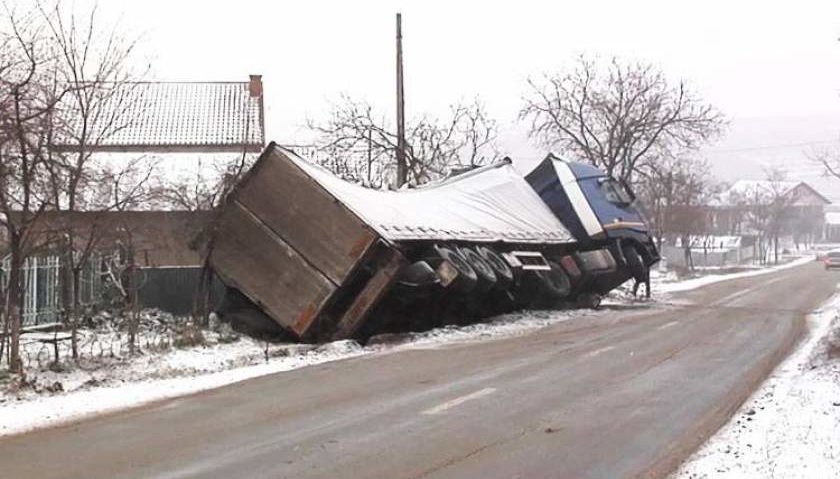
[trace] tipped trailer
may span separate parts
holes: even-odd
[[[560,203],[542,193],[533,180],[516,173],[508,159],[423,187],[396,192],[366,189],[344,181],[273,142],[231,191],[202,243],[209,264],[228,289],[216,312],[239,328],[255,335],[282,333],[306,342],[368,336],[379,332],[432,327],[445,323],[476,319],[518,308],[543,308],[574,301],[596,307],[600,296],[631,277],[633,262],[620,254],[629,246],[653,244],[633,225],[634,243],[616,227],[605,228],[614,233],[580,238],[555,209]],[[544,186],[552,189],[549,169],[545,169]],[[590,199],[592,209],[597,211],[600,200]],[[641,260],[642,266],[652,264],[647,256]],[[600,189],[588,194],[603,195]]]

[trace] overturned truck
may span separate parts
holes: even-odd
[[[450,322],[468,321],[519,308],[543,308],[572,303],[596,308],[602,295],[631,278],[642,279],[659,257],[629,188],[590,166],[565,162],[550,155],[526,178],[515,171],[509,159],[424,187],[402,191],[374,191],[344,181],[273,142],[232,190],[201,244],[210,266],[228,289],[217,313],[255,335],[282,333],[306,342],[369,336],[379,332],[428,328]]]

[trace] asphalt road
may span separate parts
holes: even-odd
[[[777,273],[716,284],[675,297],[674,304],[645,309],[623,309],[594,318],[573,320],[521,337],[356,358],[274,375],[118,414],[0,440],[0,478],[252,478],[591,478],[662,477],[725,421],[802,334],[805,316],[833,293],[840,277],[811,264]]]

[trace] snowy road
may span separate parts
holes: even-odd
[[[834,293],[839,275],[825,272],[815,263],[783,271],[718,283],[674,296],[671,306],[651,309],[633,308],[557,324],[525,336],[368,356],[320,365],[242,382],[231,386],[75,424],[0,440],[0,470],[3,477],[55,478],[320,477],[408,478],[459,477],[583,478],[658,477],[670,471],[730,415],[800,336],[806,315]]]

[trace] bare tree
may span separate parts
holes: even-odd
[[[686,150],[693,150],[719,133],[724,125],[722,114],[707,104],[682,81],[675,85],[670,83],[663,72],[650,64],[623,62],[615,58],[603,63],[581,56],[574,68],[566,72],[544,76],[541,80],[529,80],[530,91],[520,112],[521,119],[530,121],[530,135],[548,148],[557,149],[605,170],[609,174],[630,182],[638,170],[653,165],[662,158],[674,158]]]
[[[37,12],[20,13],[7,8],[0,33],[0,225],[5,235],[8,257],[5,319],[8,323],[9,356],[8,361],[11,371],[21,372],[19,344],[23,302],[23,268],[26,257],[38,246],[32,231],[34,225],[49,205],[50,199],[45,190],[45,174],[49,159],[48,146],[52,115],[64,92],[51,74],[54,67],[42,26],[38,21]]]
[[[768,261],[771,251],[774,263],[778,263],[779,255],[779,240],[781,235],[786,232],[790,225],[791,204],[794,199],[790,193],[791,185],[786,179],[785,175],[781,170],[770,169],[765,172],[765,180],[756,182],[741,191],[732,192],[728,200],[735,208],[741,208],[744,213],[746,223],[757,235],[756,242],[759,261],[763,263]]]
[[[154,202],[169,209],[173,207],[189,211],[209,211],[218,207],[226,195],[253,163],[255,155],[244,150],[239,154],[222,158],[198,159],[196,166],[193,170],[176,178],[158,178],[155,182],[153,189]]]
[[[318,162],[343,178],[372,188],[383,188],[396,173],[397,135],[384,116],[378,114],[370,104],[343,95],[340,101],[334,105],[328,119],[320,123],[310,121],[309,126],[318,136],[316,146],[320,156]],[[469,104],[458,104],[451,107],[449,116],[444,120],[427,115],[422,116],[409,123],[406,129],[406,157],[409,184],[416,185],[444,177],[453,169],[482,165],[496,158],[495,142],[497,138],[496,122],[489,118],[482,103],[476,100]]]
[[[65,322],[72,328],[74,358],[77,353],[75,336],[78,313],[81,271],[96,246],[101,229],[96,222],[84,222],[84,228],[72,221],[76,212],[95,210],[102,212],[120,208],[141,198],[149,172],[137,174],[141,160],[132,160],[120,166],[98,164],[93,159],[94,150],[109,137],[127,126],[130,120],[127,113],[133,74],[127,63],[135,42],[122,39],[120,26],[107,29],[100,27],[95,6],[83,17],[57,3],[51,5],[36,3],[34,10],[21,14],[7,9],[0,44],[0,148],[0,208],[9,254],[7,317],[11,330],[10,365],[18,370],[17,344],[23,298],[21,269],[26,258],[42,245],[58,250],[62,259],[60,285]]]
[[[822,166],[826,175],[833,177],[840,180],[840,153],[836,149],[828,149],[814,150],[807,155],[815,162]]]
[[[72,356],[77,359],[77,332],[80,302],[80,279],[82,271],[99,245],[102,227],[100,220],[108,211],[122,209],[126,203],[137,204],[148,191],[144,187],[152,168],[150,164],[145,166],[146,174],[137,175],[134,171],[144,164],[140,158],[118,166],[97,161],[95,154],[98,148],[134,121],[131,113],[136,101],[133,93],[139,80],[145,72],[135,70],[132,56],[137,40],[124,37],[121,24],[106,25],[101,23],[96,4],[84,15],[59,3],[48,7],[40,4],[39,9],[56,63],[55,73],[67,91],[53,116],[50,155],[48,166],[53,208],[71,220],[61,222],[58,234],[58,247],[62,261],[60,286],[65,322],[71,329]],[[100,212],[81,225],[73,221],[75,212],[84,210]],[[103,194],[101,189],[114,181],[124,183],[116,186],[132,192],[116,195],[109,191]],[[124,185],[129,178],[138,183]]]
[[[693,258],[691,252],[696,238],[708,231],[709,214],[708,204],[718,190],[706,161],[696,157],[688,156],[680,159],[671,157],[667,158],[645,170],[638,182],[641,200],[647,211],[656,238],[660,246],[666,240],[674,241],[678,238],[683,248],[686,266],[693,270]]]

